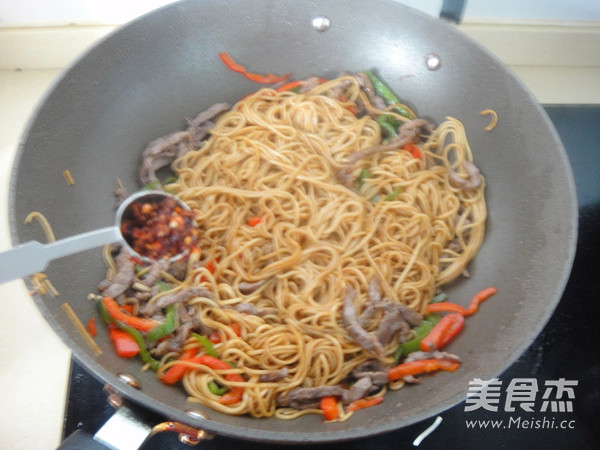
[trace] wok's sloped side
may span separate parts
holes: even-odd
[[[226,416],[207,409],[208,421],[193,419],[183,411],[198,406],[188,403],[182,390],[161,385],[152,373],[142,373],[139,361],[116,358],[102,329],[97,340],[105,353],[96,359],[58,307],[67,300],[83,321],[96,314],[95,305],[85,299],[104,276],[104,265],[97,250],[53,262],[46,272],[61,294],[61,299],[35,297],[44,315],[82,362],[99,378],[115,385],[133,400],[173,418],[237,438],[283,442],[322,442],[368,436],[401,427],[438,413],[464,399],[469,379],[496,376],[528,346],[550,316],[566,283],[575,247],[577,210],[572,177],[565,153],[545,114],[525,87],[493,56],[449,26],[390,1],[337,0],[304,2],[251,0],[238,1],[192,0],[172,4],[122,27],[87,52],[61,75],[30,121],[19,148],[11,182],[10,217],[14,244],[42,236],[37,228],[22,221],[31,210],[39,210],[48,218],[58,238],[108,225],[114,216],[114,183],[117,178],[134,191],[139,154],[149,141],[185,125],[184,120],[217,101],[236,101],[259,86],[226,69],[216,55],[225,50],[254,72],[293,73],[296,79],[312,75],[331,78],[344,70],[376,69],[401,98],[423,115],[439,122],[448,114],[464,122],[476,162],[486,177],[489,214],[487,237],[471,269],[471,278],[456,283],[447,290],[453,301],[465,304],[473,293],[489,285],[497,286],[500,293],[468,321],[462,336],[449,349],[465,359],[460,370],[452,374],[443,373],[386,396],[383,405],[342,423],[324,424],[320,416],[306,416],[292,422]],[[123,386],[114,374],[127,371],[141,378],[142,392]],[[499,123],[490,133],[483,130],[488,121],[478,114],[489,107],[498,112]],[[311,27],[312,18],[323,15],[332,20],[330,29],[319,32]],[[440,56],[442,64],[436,71],[428,69],[424,61],[429,52]],[[77,182],[67,187],[61,175],[68,168]]]

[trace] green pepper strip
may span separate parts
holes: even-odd
[[[392,201],[396,199],[396,198],[403,190],[402,186],[398,186],[395,190],[387,195],[385,199],[387,201]]]
[[[163,292],[167,291],[171,289],[171,286],[167,283],[162,280],[156,280],[154,283],[155,286],[158,286],[159,290],[159,292]]]
[[[401,102],[397,96],[380,80],[370,71],[365,72],[369,78],[377,94],[389,105],[395,105],[400,104],[394,108],[399,114],[409,119],[413,119],[415,118],[411,112],[407,109],[401,105]]]
[[[437,303],[445,301],[449,298],[448,297],[444,292],[440,292],[440,293],[434,296],[430,302],[431,303]]]
[[[358,187],[360,188],[364,184],[364,180],[371,177],[371,175],[368,169],[365,168],[361,170],[361,171],[358,178]]]
[[[177,323],[176,304],[171,305],[167,306],[166,311],[165,321],[161,324],[150,330],[146,334],[146,338],[148,342],[154,342],[172,333],[176,328]]]
[[[422,339],[429,334],[429,333],[441,318],[439,314],[431,314],[426,316],[420,324],[414,328],[416,335],[413,339],[400,344],[393,356],[396,365],[399,361],[410,353],[420,350],[419,346]]]
[[[99,299],[98,303],[102,319],[108,324],[113,324],[133,337],[141,350],[139,354],[144,363],[148,363],[150,368],[155,371],[160,367],[160,362],[152,357],[148,351],[142,335],[138,330],[112,318],[106,310],[103,301]]]
[[[136,341],[140,349],[140,353],[139,354],[143,362],[148,364],[151,369],[155,371],[160,367],[160,362],[152,357],[149,352],[147,348],[142,335],[139,331],[134,328],[124,324],[119,321],[114,321],[115,324],[124,331],[131,335]]]
[[[388,115],[381,115],[376,118],[376,122],[381,126],[382,132],[386,138],[391,138],[397,136],[397,126],[394,125],[393,117]]]
[[[206,354],[213,357],[218,358],[218,354],[213,344],[207,337],[200,335],[196,333],[192,333],[192,334],[200,343],[203,347],[204,349]]]
[[[230,390],[225,386],[221,386],[217,384],[214,380],[212,380],[208,382],[208,388],[210,392],[216,395],[221,396],[228,392]]]

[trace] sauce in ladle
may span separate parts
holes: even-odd
[[[175,197],[159,192],[152,191],[147,193],[143,193],[135,200],[127,204],[119,218],[120,231],[125,241],[133,251],[145,259],[155,261],[163,259],[172,260],[187,254],[197,244],[199,232],[194,219],[194,213]]]

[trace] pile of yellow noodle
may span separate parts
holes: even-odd
[[[422,146],[424,159],[414,158],[408,151],[400,150],[371,155],[355,164],[352,173],[357,182],[349,189],[337,179],[350,155],[382,142],[380,127],[370,116],[358,118],[346,108],[359,97],[364,98],[352,77],[327,82],[305,95],[264,89],[244,99],[218,119],[206,144],[199,150],[188,153],[173,164],[179,180],[167,187],[197,212],[203,259],[217,264],[213,274],[202,264],[190,265],[184,285],[202,284],[214,292],[214,300],[203,298],[190,299],[187,305],[196,305],[200,322],[221,332],[224,340],[215,346],[221,359],[232,364],[231,373],[240,373],[247,381],[233,384],[224,379],[224,372],[198,365],[184,377],[184,387],[192,400],[226,413],[291,418],[301,413],[284,409],[276,410],[276,397],[298,386],[339,385],[358,364],[375,357],[365,352],[345,331],[341,311],[345,287],[352,287],[358,294],[355,301],[357,315],[368,305],[368,282],[378,278],[384,298],[403,303],[421,313],[438,288],[461,274],[483,240],[486,211],[482,187],[467,193],[449,186],[448,167],[464,175],[461,161],[473,159],[461,123],[448,117]],[[206,385],[211,379],[227,386],[244,386],[243,401],[233,405],[221,405]],[[261,383],[259,377],[287,367],[289,373],[282,381]],[[347,85],[346,104],[325,95],[333,92],[341,81]],[[245,296],[238,289],[238,283],[264,281],[263,286]],[[243,302],[255,304],[260,316],[237,312],[233,307]],[[387,362],[397,347],[397,339],[385,347]],[[366,331],[376,331],[381,316],[376,315]],[[232,333],[232,323],[241,325],[241,338]],[[359,184],[358,178],[364,168],[370,175]],[[256,226],[247,225],[249,218],[261,218]],[[401,190],[391,201],[385,196]],[[198,345],[192,338],[187,346]]]

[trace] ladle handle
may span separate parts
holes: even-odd
[[[84,233],[46,244],[42,244],[36,241],[30,241],[4,252],[0,253],[0,283],[5,282],[43,271],[52,260],[122,240],[117,226],[108,227]]]

